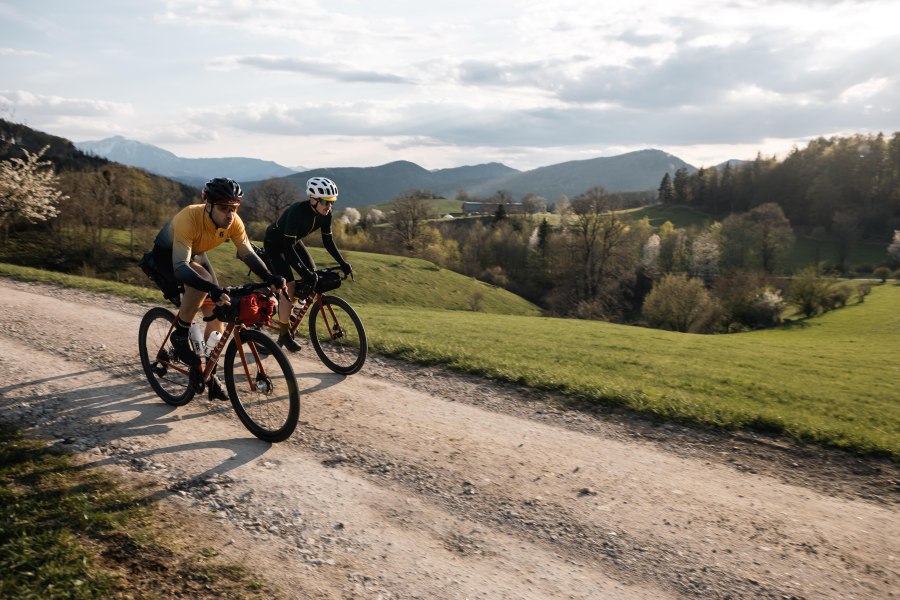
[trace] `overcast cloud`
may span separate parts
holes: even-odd
[[[372,166],[403,159],[434,169],[495,161],[523,170],[569,160],[608,156],[645,148],[660,148],[699,166],[762,154],[783,154],[817,136],[900,131],[900,35],[896,30],[900,9],[898,1],[777,1],[754,0],[655,2],[644,0],[537,0],[457,1],[435,6],[417,1],[299,0],[140,0],[0,0],[0,116],[73,141],[97,140],[114,134],[153,144],[185,157],[253,156],[293,167]]]

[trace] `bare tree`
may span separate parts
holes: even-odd
[[[522,206],[524,214],[529,218],[533,215],[539,213],[544,212],[546,208],[546,201],[543,197],[532,194],[526,194],[522,199]]]
[[[248,204],[254,207],[254,218],[259,221],[274,222],[285,208],[296,202],[301,200],[301,195],[297,188],[286,179],[282,178],[271,178],[264,181],[250,191],[248,195]]]
[[[626,224],[609,207],[609,196],[602,187],[597,186],[578,196],[572,202],[574,217],[571,227],[576,240],[581,267],[581,294],[583,300],[592,301],[600,299],[601,291],[607,288],[605,279],[613,275],[612,270],[619,247],[627,232]]]
[[[39,153],[33,154],[24,149],[25,159],[13,158],[6,161],[0,161],[0,225],[3,229],[3,243],[7,243],[10,226],[17,222],[33,224],[49,220],[58,214],[57,203],[67,197],[59,190],[58,179],[49,162],[40,160],[50,146],[45,146]]]
[[[433,213],[431,207],[417,190],[404,193],[393,202],[393,211],[390,215],[390,221],[401,244],[407,251],[414,251],[423,232],[423,224],[428,219],[433,218]]]

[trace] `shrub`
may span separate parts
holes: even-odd
[[[898,270],[893,271],[891,275],[891,277],[895,280],[900,281],[900,269],[896,269]]]
[[[854,288],[848,283],[835,284],[826,282],[828,286],[823,301],[823,309],[826,311],[846,306],[850,298],[854,292]]]
[[[482,309],[483,301],[485,296],[483,290],[477,289],[469,296],[469,303],[470,309],[474,312],[480,312]]]
[[[870,282],[863,282],[857,286],[856,293],[858,303],[863,303],[866,297],[871,293],[872,285]]]
[[[765,288],[760,291],[752,303],[746,316],[746,324],[754,327],[775,325],[781,322],[786,305],[780,291],[770,288]]]
[[[642,311],[645,320],[651,326],[683,332],[702,333],[718,330],[723,318],[723,312],[718,302],[708,291],[701,280],[688,277],[682,274],[667,275],[651,290],[646,299]]]
[[[885,283],[887,279],[891,276],[891,271],[887,266],[881,266],[877,268],[872,272],[873,276],[881,281],[881,283]]]
[[[808,318],[831,308],[829,296],[831,285],[828,281],[820,278],[811,267],[802,271],[792,279],[788,299]]]
[[[776,287],[776,280],[763,274],[737,271],[718,278],[712,289],[730,323],[728,329],[732,331],[769,326],[779,323],[785,306],[783,292]]]

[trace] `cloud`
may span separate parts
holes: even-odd
[[[58,96],[34,94],[26,91],[0,90],[0,105],[8,105],[12,107],[22,116],[43,116],[108,117],[112,115],[124,115],[133,113],[133,105],[101,100],[62,97]]]
[[[19,50],[11,48],[0,48],[0,56],[27,57],[33,57],[46,58],[50,56],[50,55],[46,53],[28,50]]]
[[[254,56],[230,57],[218,59],[210,63],[215,68],[233,68],[237,66],[244,66],[262,70],[266,70],[299,73],[347,83],[374,83],[407,84],[414,83],[409,79],[391,74],[349,68],[337,63],[288,57],[258,55]]]

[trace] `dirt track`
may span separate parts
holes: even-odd
[[[900,592],[900,521],[898,511],[900,473],[896,466],[744,435],[730,437],[562,408],[558,400],[479,380],[372,357],[361,373],[345,379],[326,370],[307,346],[293,361],[301,389],[301,424],[289,442],[272,446],[251,438],[226,404],[197,399],[178,410],[167,406],[150,391],[141,374],[136,345],[139,319],[147,307],[77,292],[0,280],[0,368],[5,376],[0,392],[0,416],[74,449],[87,465],[105,466],[151,482],[155,496],[197,516],[197,531],[184,531],[185,540],[203,537],[220,540],[227,556],[243,561],[290,596],[301,598],[891,598]]]

